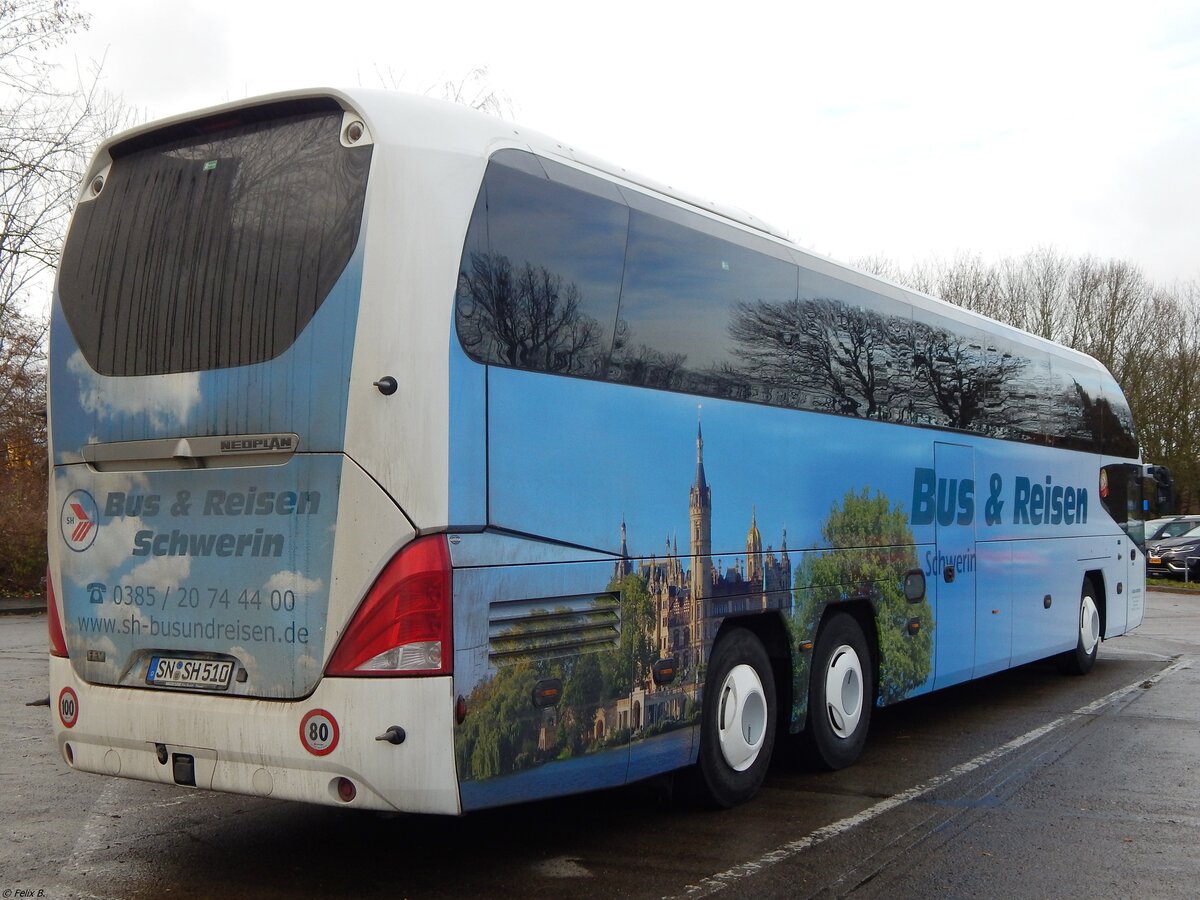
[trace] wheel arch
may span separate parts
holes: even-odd
[[[872,702],[877,697],[880,657],[877,620],[874,607],[868,599],[861,598],[828,604],[824,611],[814,637],[814,641],[830,619],[838,613],[847,613],[855,619],[865,638],[871,655],[870,664],[872,683]]]
[[[872,708],[877,704],[880,657],[875,606],[864,597],[828,604],[815,630],[811,658],[806,668],[807,697],[804,726],[798,745],[803,755],[820,769],[835,770],[852,764],[862,751],[869,728]],[[858,660],[848,670],[834,660],[844,658],[840,652],[841,644],[847,644]],[[859,684],[857,699],[844,693],[853,682],[849,673],[857,669]],[[837,689],[835,694],[829,694],[831,684]]]
[[[1081,583],[1081,592],[1085,583],[1091,582],[1095,593],[1094,599],[1097,606],[1100,618],[1100,630],[1101,640],[1106,639],[1107,617],[1107,593],[1103,570],[1089,570],[1084,573]]]
[[[792,709],[794,652],[790,644],[788,628],[780,611],[769,610],[764,612],[728,617],[723,620],[713,641],[714,648],[725,634],[736,628],[742,628],[754,634],[764,646],[771,665],[776,697],[777,735],[787,733]]]
[[[747,800],[759,789],[766,774],[780,731],[778,689],[783,663],[778,654],[787,652],[786,628],[779,613],[765,612],[725,619],[713,637],[711,654],[707,658],[696,763],[682,772],[677,783],[682,795],[711,808],[728,808]],[[771,693],[775,694],[776,715],[761,715],[770,708]],[[752,740],[750,733],[756,725],[762,728],[759,739]],[[742,726],[749,722],[744,739]],[[725,697],[732,701],[727,711]],[[738,670],[751,669],[751,675]]]

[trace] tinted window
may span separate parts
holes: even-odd
[[[1101,471],[1099,491],[1102,502],[1110,515],[1135,542],[1144,549],[1144,532],[1141,469],[1140,465],[1121,464],[1105,466]]]
[[[985,335],[950,319],[921,310],[914,323],[914,415],[918,423],[953,429],[989,433],[985,404],[994,401],[1001,389],[997,373],[990,368]]]
[[[1033,442],[1042,442],[1046,408],[1045,392],[1049,370],[1049,361],[1005,340],[981,334],[984,344],[983,368],[980,375],[982,383],[982,401],[981,420],[983,433],[1006,439]]]
[[[64,314],[85,358],[94,369],[106,375],[164,374],[245,365],[272,359],[288,348],[315,313],[346,266],[358,241],[371,153],[370,146],[350,150],[339,143],[343,112],[333,104],[317,110],[309,104],[250,111],[242,118],[213,123],[210,130],[178,127],[113,149],[114,161],[101,195],[79,204],[64,248],[59,283]]]
[[[746,348],[731,338],[730,318],[741,305],[777,305],[795,301],[797,274],[795,265],[701,231],[699,215],[694,226],[633,210],[611,377],[624,382],[743,399],[755,399],[749,381],[769,381],[768,374],[747,365]]]
[[[628,208],[597,195],[550,181],[545,174],[529,174],[530,155],[512,153],[504,156],[521,164],[525,171],[493,161],[489,166],[469,229],[459,276],[457,318],[459,337],[468,353],[481,361],[564,374],[603,377],[612,340],[625,250]]]
[[[1009,402],[1020,406],[1020,412],[1012,416],[1014,427],[1014,439],[1046,443],[1052,424],[1053,408],[1051,400],[1053,392],[1053,375],[1049,355],[1015,346],[1000,345],[1003,351],[1022,361],[1021,369],[1013,381]]]
[[[1134,431],[1132,413],[1127,403],[1119,393],[1108,388],[1104,393],[1104,421],[1102,433],[1103,453],[1128,458],[1136,458],[1139,453],[1139,445]]]
[[[1109,415],[1099,374],[1093,369],[1072,360],[1054,359],[1051,364],[1052,380],[1050,400],[1051,415],[1048,435],[1051,443],[1068,448],[1100,453],[1102,445],[1103,425]]]
[[[1009,338],[877,293],[864,286],[797,266],[785,249],[763,238],[633,190],[525,152],[503,150],[491,159],[470,226],[460,272],[457,311],[458,334],[469,354],[482,362],[617,381],[643,386],[895,422],[912,423],[1022,441],[1136,457],[1130,412],[1113,385],[1094,368],[1040,353]]]

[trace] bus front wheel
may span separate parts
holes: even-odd
[[[835,770],[851,765],[861,753],[868,730],[874,698],[874,679],[870,653],[861,628],[852,615],[836,612],[822,628],[815,647],[810,679],[805,741],[811,758],[819,767]]]
[[[1082,589],[1077,620],[1078,626],[1077,647],[1059,657],[1064,671],[1070,674],[1083,675],[1088,673],[1093,667],[1097,657],[1100,640],[1100,615],[1096,599],[1096,591],[1090,578],[1085,578]]]
[[[765,776],[772,755],[777,715],[774,679],[769,658],[760,640],[749,630],[737,628],[719,638],[709,662],[703,700],[698,762],[690,773],[691,793],[706,805],[728,808],[748,800],[759,788]]]

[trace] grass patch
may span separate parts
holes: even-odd
[[[1193,580],[1186,583],[1181,579],[1154,577],[1147,577],[1147,587],[1155,587],[1173,591],[1181,592],[1200,593],[1200,581]]]

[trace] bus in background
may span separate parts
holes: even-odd
[[[1109,372],[1087,356],[807,253],[755,218],[693,199],[521,128],[449,104],[385,92],[320,90],[259,98],[140,127],[103,145],[88,170],[64,247],[51,316],[50,672],[55,736],[67,765],[86,772],[332,805],[448,814],[616,785],[674,769],[715,806],[744,802],[761,785],[777,734],[799,732],[818,766],[842,768],[860,755],[874,708],[1052,655],[1078,674],[1092,668],[1100,642],[1137,626],[1143,617],[1142,470],[1128,406]]]

